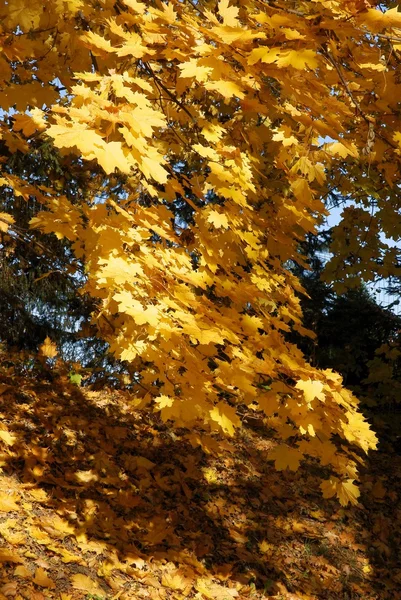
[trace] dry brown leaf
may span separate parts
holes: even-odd
[[[8,582],[3,585],[0,589],[1,593],[6,597],[11,597],[16,596],[17,592],[18,583],[14,581],[15,582]]]
[[[30,600],[46,600],[46,599],[43,593],[39,591],[32,591],[30,595]]]
[[[137,456],[136,459],[136,464],[138,468],[142,468],[146,470],[150,470],[156,466],[157,465],[145,457],[141,456]]]
[[[372,495],[377,499],[383,499],[387,492],[387,490],[384,486],[381,480],[377,480],[372,489]]]

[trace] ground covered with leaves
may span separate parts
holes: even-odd
[[[39,380],[16,372],[11,364],[0,367],[0,598],[45,600],[53,597],[61,600],[130,598],[175,599],[187,598],[229,600],[233,598],[318,599],[354,599],[375,600],[401,598],[401,566],[398,559],[401,536],[401,460],[387,443],[370,457],[362,477],[362,494],[357,507],[341,508],[337,501],[322,499],[319,489],[320,467],[312,462],[296,473],[277,473],[265,457],[275,443],[261,420],[244,415],[244,426],[237,437],[229,441],[194,432],[173,431],[151,415],[132,411],[130,392],[81,389],[57,375]]]

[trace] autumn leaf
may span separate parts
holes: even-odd
[[[31,572],[25,566],[21,565],[17,567],[16,567],[14,571],[14,575],[22,578],[27,579],[31,578]]]
[[[234,589],[225,587],[221,585],[212,582],[206,579],[199,578],[197,581],[195,586],[198,591],[205,597],[212,600],[226,600],[238,597],[238,591]]]
[[[223,20],[224,25],[231,27],[236,27],[239,25],[238,18],[239,9],[234,6],[230,6],[230,0],[220,0],[218,3],[218,9],[219,13]]]
[[[218,211],[210,211],[207,218],[208,222],[213,224],[215,228],[220,229],[218,228],[223,228],[228,229],[229,225],[227,217],[225,214],[217,212]]]
[[[210,412],[211,417],[221,428],[224,431],[230,435],[234,435],[235,427],[239,427],[241,423],[238,416],[233,408],[228,406],[222,402],[221,402],[213,408]]]
[[[47,574],[44,570],[43,568],[39,567],[35,572],[35,577],[34,575],[33,582],[38,586],[50,589],[54,589],[56,586],[55,582],[47,576]]]
[[[0,212],[0,231],[4,233],[8,231],[9,226],[13,224],[15,221],[14,217],[10,214],[8,213]]]
[[[192,587],[192,583],[191,578],[187,577],[184,572],[178,569],[172,568],[164,570],[161,582],[163,586],[176,591],[180,591],[187,595]]]
[[[5,512],[17,511],[20,510],[19,501],[20,503],[20,498],[18,494],[2,494],[0,498],[0,511]],[[1,434],[1,429],[0,432]]]
[[[43,343],[39,348],[40,352],[44,357],[49,358],[54,358],[58,353],[57,347],[55,343],[51,341],[50,337],[46,337],[45,341]]]
[[[16,435],[13,434],[6,430],[7,429],[0,428],[0,440],[8,446],[13,446],[15,443],[17,439]]]
[[[325,398],[325,395],[323,391],[324,387],[322,382],[318,381],[313,381],[309,379],[305,381],[301,380],[296,383],[296,388],[302,390],[304,396],[307,403],[311,403],[316,398],[324,402]]]
[[[94,596],[99,596],[103,597],[105,594],[104,590],[93,580],[89,577],[80,573],[71,576],[71,582],[74,589],[81,591],[87,594],[90,594]]]
[[[276,446],[272,451],[269,452],[268,457],[269,460],[274,460],[276,469],[280,471],[287,469],[295,471],[299,468],[300,462],[303,457],[302,452],[296,448],[292,448],[284,445]]]
[[[341,482],[338,478],[333,477],[321,483],[321,487],[324,498],[330,498],[337,495],[342,506],[346,506],[350,503],[355,505],[358,504],[358,498],[360,494],[358,487],[354,484],[354,480],[350,479]]]
[[[24,563],[23,559],[19,556],[19,554],[13,551],[9,550],[5,548],[0,548],[0,563]]]

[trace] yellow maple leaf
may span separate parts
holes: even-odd
[[[167,407],[171,407],[174,403],[174,398],[173,398],[163,395],[160,396],[154,399],[160,410]]]
[[[371,449],[376,448],[378,440],[376,434],[372,431],[368,422],[364,418],[362,414],[355,411],[347,411],[345,416],[347,420],[342,422],[341,425],[347,440],[360,446],[366,453]]]
[[[195,151],[203,157],[206,158],[217,161],[220,159],[219,155],[213,148],[199,144],[195,144],[192,146]]]
[[[218,228],[223,228],[227,229],[229,228],[229,224],[227,216],[223,213],[221,213],[215,210],[211,210],[208,215],[207,220],[208,222],[213,224],[215,228],[220,229]]]
[[[310,188],[306,179],[300,178],[291,182],[291,188],[296,198],[301,201],[310,206],[311,199],[312,201],[312,196]]]
[[[210,412],[210,416],[212,420],[220,426],[222,430],[232,436],[235,432],[235,428],[241,426],[241,422],[234,408],[229,406],[223,402],[219,402]]]
[[[358,21],[368,24],[373,31],[379,31],[390,27],[401,28],[401,14],[399,11],[397,5],[396,7],[383,11],[377,8],[370,8],[367,10],[360,13],[357,18]]]
[[[258,544],[259,551],[263,554],[271,554],[274,549],[274,545],[270,543],[265,540],[264,540]]]
[[[7,7],[8,17],[8,24],[13,29],[18,26],[24,31],[26,32],[31,30],[31,28],[35,29],[39,27],[41,16],[41,3],[37,0],[33,0],[28,4],[23,0],[10,0]]]
[[[97,473],[92,470],[87,470],[83,471],[78,471],[74,473],[74,479],[81,483],[90,483],[98,481],[99,477]]]
[[[8,213],[5,213],[1,212],[0,215],[0,231],[4,233],[8,231],[10,225],[11,225],[16,222],[15,221],[14,217]]]
[[[284,147],[299,144],[298,140],[292,133],[290,128],[286,127],[282,127],[276,131],[272,137],[273,141],[281,141]]]
[[[276,62],[278,67],[283,67],[290,66],[296,69],[300,70],[304,70],[307,66],[312,69],[316,69],[318,65],[317,54],[312,50],[307,49],[303,50],[291,50],[281,53]]]
[[[139,14],[144,14],[144,13],[146,9],[146,4],[137,0],[124,0],[124,4],[125,4],[129,7],[135,12]]]
[[[349,479],[349,480],[341,482],[341,486],[338,492],[338,496],[341,504],[345,506],[349,503],[354,504],[354,505],[358,504],[358,499],[360,495],[359,488],[354,484],[354,480]]]
[[[140,264],[127,260],[122,257],[117,257],[111,256],[107,259],[98,260],[100,265],[104,265],[99,274],[99,282],[107,282],[108,279],[114,280],[119,285],[128,281],[132,281],[137,277],[143,274],[143,270]]]
[[[253,65],[260,61],[264,63],[268,63],[268,64],[272,63],[276,61],[280,54],[280,48],[272,48],[268,46],[259,46],[261,47],[254,48],[251,52],[248,57],[248,65],[252,66]]]
[[[334,142],[325,145],[325,150],[330,154],[337,155],[341,157],[341,158],[345,158],[350,155],[358,158],[358,152],[356,148],[351,146],[346,145],[341,142]]]
[[[54,358],[58,353],[57,347],[55,343],[51,341],[50,337],[46,337],[43,343],[40,347],[39,350],[40,350],[40,354],[48,358]]]
[[[219,13],[223,20],[224,25],[231,27],[238,27],[240,24],[238,20],[239,9],[233,6],[229,6],[231,0],[220,0],[218,3],[218,9]]]
[[[349,479],[342,481],[335,477],[331,477],[330,479],[322,482],[321,487],[324,498],[329,498],[337,495],[338,498],[342,506],[346,506],[350,503],[355,505],[358,504],[358,497],[360,496],[360,492],[353,479]]]
[[[188,61],[184,62],[179,65],[181,72],[181,77],[186,78],[195,78],[199,82],[206,82],[209,78],[213,70],[212,67],[205,64],[200,64],[199,59],[192,58]]]
[[[102,55],[102,53],[109,53],[115,50],[111,45],[110,41],[92,31],[89,31],[84,33],[81,37],[81,41],[85,43],[91,50],[96,55]],[[101,53],[98,52],[99,50],[103,52]]]
[[[170,567],[163,572],[161,581],[163,586],[171,589],[177,591],[182,591],[186,596],[190,590],[192,586],[192,582],[190,578],[186,576],[184,571],[181,569],[176,569]]]
[[[210,81],[205,83],[205,87],[207,90],[216,91],[221,94],[224,98],[229,99],[236,97],[241,99],[245,98],[245,94],[244,90],[240,85],[235,82],[226,80],[218,80],[216,81]]]
[[[325,395],[323,391],[324,387],[323,383],[320,381],[313,381],[310,379],[306,380],[299,380],[295,387],[303,392],[306,401],[309,405],[316,398],[324,402],[325,400]]]
[[[275,461],[275,468],[279,471],[287,469],[287,468],[293,471],[297,470],[303,457],[303,453],[299,449],[290,447],[285,445],[279,445],[269,452],[267,458]]]

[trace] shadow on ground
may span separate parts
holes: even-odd
[[[129,394],[112,391],[94,392],[82,390],[59,379],[42,383],[5,374],[0,377],[1,443],[0,508],[0,533],[3,540],[0,549],[1,576],[0,593],[39,600],[67,595],[61,599],[97,597],[112,598],[213,598],[223,600],[234,598],[296,598],[385,600],[401,597],[401,571],[398,557],[400,534],[401,459],[380,452],[373,456],[363,475],[362,506],[344,509],[335,502],[322,499],[319,490],[320,467],[312,463],[297,473],[277,473],[265,457],[274,442],[263,428],[245,424],[238,438],[230,442],[203,437],[203,449],[190,443],[182,431],[172,431],[155,418],[131,411]]]

